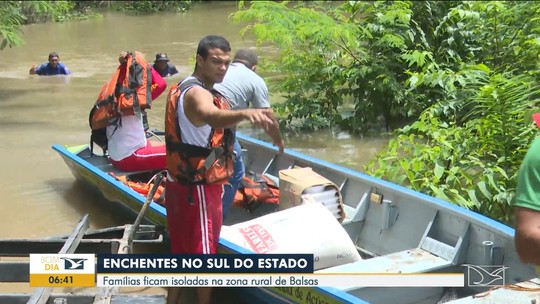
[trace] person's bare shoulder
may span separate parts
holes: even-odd
[[[191,88],[185,93],[185,102],[191,104],[196,103],[194,104],[211,102],[213,101],[213,97],[211,93],[207,90],[200,86],[196,85]]]
[[[184,110],[188,118],[194,125],[199,126],[206,124],[205,117],[208,113],[210,111],[214,110],[215,106],[213,104],[213,97],[211,93],[203,87],[199,86],[194,86],[185,93],[184,98]]]

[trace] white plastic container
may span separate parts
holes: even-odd
[[[333,189],[322,192],[313,194],[304,194],[301,196],[302,200],[302,204],[317,203],[321,204],[327,208],[338,220],[341,218],[339,205],[338,202],[337,190]]]
[[[322,192],[316,193],[309,193],[310,196],[317,202],[325,201],[331,199],[336,198],[337,196],[337,190],[335,189],[331,189]]]
[[[320,185],[318,186],[312,186],[303,190],[303,193],[310,194],[320,193],[324,191],[325,186],[324,185]]]
[[[332,207],[339,208],[338,202],[338,198],[336,196],[336,198],[320,202],[318,203],[321,203],[326,207],[330,209]]]

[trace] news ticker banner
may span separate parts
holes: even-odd
[[[153,274],[97,274],[97,286],[102,287],[108,286],[123,287],[131,287],[135,286],[144,287],[342,287],[351,287],[355,286],[370,287],[464,287],[464,275],[454,273],[442,274],[363,274],[347,273],[343,274],[331,273],[305,274],[225,274],[177,274],[173,275]]]
[[[251,254],[241,255],[227,254],[205,255],[179,255],[133,254],[127,255],[105,254],[65,254],[30,254],[30,287],[71,287],[88,286],[109,287],[210,287],[214,286],[231,287],[311,287],[315,286],[328,287],[349,287],[353,286],[376,287],[464,287],[464,273],[412,274],[348,273],[313,273],[313,254]]]

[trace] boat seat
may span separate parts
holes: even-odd
[[[457,236],[453,245],[438,240],[438,228],[435,224],[440,218],[437,211],[431,220],[428,224],[418,247],[368,259],[321,270],[320,272],[331,273],[427,273],[446,268],[452,265],[457,265],[461,250],[468,237],[470,222],[463,222],[460,227],[456,227],[456,231],[459,231],[459,236]],[[344,287],[344,290],[349,290],[358,286]]]
[[[433,271],[450,266],[452,263],[427,251],[420,248],[413,248],[415,249],[406,250],[386,255],[328,268],[318,271],[322,273],[424,273]]]
[[[415,248],[386,255],[328,268],[317,271],[315,273],[425,273],[434,271],[445,268],[453,264],[452,262],[437,256],[421,248]],[[345,287],[339,289],[348,290],[358,288],[356,286]]]

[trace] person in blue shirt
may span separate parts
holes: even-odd
[[[48,63],[44,63],[38,66],[34,66],[29,70],[29,74],[32,75],[36,74],[41,76],[62,75],[69,75],[70,73],[69,69],[62,63],[59,62],[59,55],[55,52],[51,52],[48,57]]]
[[[177,73],[178,73],[178,71],[174,65],[170,63],[168,58],[166,54],[164,53],[157,53],[155,61],[153,67],[160,75],[160,76],[165,77],[171,76]]]

